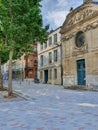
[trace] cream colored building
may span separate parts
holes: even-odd
[[[24,72],[25,68],[25,57],[24,59],[25,55],[24,53],[19,59],[15,60],[12,61],[12,78],[15,79],[22,79],[23,80],[25,76],[24,77],[25,74],[25,70]]]
[[[25,54],[23,55],[19,58],[20,59],[14,60],[12,62],[12,78],[15,79],[24,79],[24,75],[25,71],[24,72],[25,66],[25,59],[24,58]],[[2,71],[4,76],[7,76],[7,80],[8,78],[8,72],[9,66],[8,68],[9,64],[9,60],[4,64],[2,66]]]
[[[60,33],[61,27],[60,27],[55,30],[50,32],[48,36],[48,39],[46,43],[41,45],[42,44],[38,44],[38,78],[39,78],[41,83],[57,84],[61,84],[61,77],[62,73],[61,68],[61,60],[62,62],[61,53],[61,35]]]
[[[96,2],[96,4],[90,3],[94,1],[88,0],[84,0],[84,4],[70,12],[67,16],[65,21],[63,25],[61,30],[62,40],[62,55],[63,73],[63,84],[65,87],[72,86],[77,86],[96,87],[94,86],[98,87],[98,6]]]

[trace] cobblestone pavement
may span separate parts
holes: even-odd
[[[22,100],[3,102],[0,101],[0,130],[98,130],[98,92],[84,91],[65,90],[62,86],[49,85],[45,84],[35,84],[32,82],[24,82],[20,83],[15,81],[13,83],[13,89],[20,94],[28,99],[29,100]],[[5,86],[7,85],[6,83]]]

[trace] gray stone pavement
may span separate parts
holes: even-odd
[[[24,100],[9,102],[4,102],[0,103],[0,130],[98,130],[98,92],[84,91],[66,90],[65,88],[64,90],[62,86],[55,85],[39,84],[35,84],[32,82],[19,82],[13,81],[13,90],[14,90],[18,93],[24,97],[28,100]],[[7,82],[3,85],[7,86]]]
[[[12,83],[13,89],[13,91],[19,95],[25,98],[26,99],[35,99],[33,98],[34,94],[36,96],[45,95],[43,94],[48,93],[49,89],[47,88],[54,88],[49,91],[53,93],[57,88],[57,90],[62,88],[63,90],[63,86],[59,85],[44,84],[36,83],[33,82],[29,80],[25,81],[27,80],[23,81],[18,81],[20,80],[16,81],[14,79]],[[4,87],[6,87],[7,89],[8,84],[7,80],[5,83],[4,81]]]

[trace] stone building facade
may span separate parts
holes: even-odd
[[[19,80],[23,80],[25,75],[24,68],[25,70],[25,64],[24,55],[25,57],[24,53],[21,57],[16,60],[13,60],[12,63],[12,79]],[[4,79],[8,79],[8,75],[9,67],[8,68],[9,64],[9,60],[4,64],[2,66],[2,74]]]
[[[20,80],[18,79],[23,80],[24,80],[24,76],[25,74],[24,70],[25,66],[24,53],[19,59],[15,60],[12,61],[12,79],[13,79],[17,80],[15,79]]]
[[[60,33],[61,27],[57,28],[56,30],[52,31],[48,34],[48,38],[47,42],[42,44],[43,45],[39,44],[38,45],[38,78],[39,78],[41,83],[57,84],[61,84],[62,83],[61,78],[62,73],[61,68],[61,58],[62,60],[61,55],[61,35]]]
[[[89,2],[85,4],[86,0],[85,0],[83,5],[75,9],[67,15],[65,22],[64,22],[61,30],[62,40],[62,56],[63,74],[63,84],[65,87],[72,86],[89,86],[91,87],[98,86],[98,6],[97,4],[89,3],[94,1],[89,1]]]
[[[24,53],[21,57],[17,59],[12,61],[12,79],[19,80],[30,79],[34,80],[34,78],[37,78],[38,62],[37,46],[37,43],[33,45],[31,45],[32,51],[33,52],[27,55]],[[6,61],[8,62],[3,65],[2,66],[2,72],[5,78],[5,76],[6,76],[8,80],[8,69],[9,61]]]

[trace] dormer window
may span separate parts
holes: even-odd
[[[58,43],[57,42],[57,34],[58,33],[54,34],[54,44]]]
[[[52,37],[49,37],[49,46],[52,45]]]

